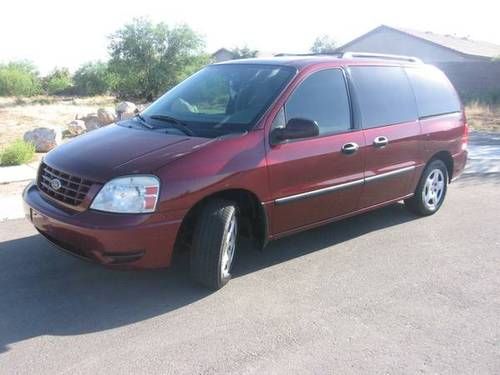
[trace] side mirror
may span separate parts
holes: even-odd
[[[287,123],[285,127],[273,129],[271,133],[271,143],[276,144],[288,140],[307,138],[315,137],[319,135],[319,127],[316,121],[300,118],[291,118]]]

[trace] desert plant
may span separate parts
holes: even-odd
[[[19,165],[28,162],[32,160],[35,152],[35,147],[33,144],[19,139],[15,141],[9,145],[4,149],[0,155],[0,165],[4,166]]]
[[[109,72],[107,63],[98,61],[94,62],[89,62],[82,65],[75,73],[73,77],[75,93],[82,96],[91,96],[107,94],[110,90],[113,83],[113,75]]]
[[[186,25],[170,27],[163,23],[155,24],[146,19],[142,18],[133,21],[117,31],[110,36],[109,52],[111,56],[109,63],[109,70],[113,76],[114,82],[113,89],[121,97],[131,97],[142,98],[150,100],[172,87],[192,72],[208,62],[208,58],[202,51],[204,44],[203,39]]]
[[[73,84],[72,78],[70,73],[67,68],[55,68],[48,76],[44,77],[43,82],[43,87],[46,93],[50,95],[56,95],[67,94],[71,93],[70,90]]]
[[[12,62],[5,64],[0,64],[0,96],[30,96],[38,94],[41,92],[41,84],[40,79],[34,65],[26,61],[20,61],[16,62]]]

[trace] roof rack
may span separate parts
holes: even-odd
[[[279,57],[296,56],[300,57],[315,56],[334,56],[338,57],[342,55],[342,53],[336,52],[326,52],[324,53],[279,53],[274,55],[274,57]]]
[[[352,52],[348,51],[344,52],[339,55],[343,58],[369,58],[378,59],[395,60],[411,62],[416,63],[423,63],[423,61],[417,57],[400,55],[386,54],[377,53],[357,52]]]

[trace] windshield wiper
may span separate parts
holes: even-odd
[[[145,127],[149,129],[154,129],[155,127],[147,123],[144,117],[139,113],[134,116],[140,120],[139,123]]]
[[[194,132],[187,126],[184,123],[177,119],[173,117],[166,115],[153,115],[149,118],[156,120],[167,122],[174,128],[179,130],[189,136],[196,136]]]

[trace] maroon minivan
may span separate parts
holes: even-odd
[[[444,202],[448,183],[463,171],[467,157],[467,124],[461,104],[455,90],[442,72],[413,58],[349,53],[338,56],[287,56],[278,58],[240,60],[207,66],[172,89],[135,117],[86,134],[60,146],[46,155],[39,169],[36,181],[23,192],[27,217],[41,234],[60,248],[78,256],[110,266],[145,268],[169,266],[175,249],[189,248],[192,278],[208,287],[218,289],[229,280],[239,235],[251,236],[261,248],[270,240],[403,200],[409,209],[419,215],[434,214]]]

